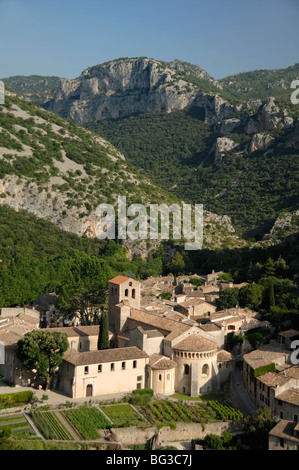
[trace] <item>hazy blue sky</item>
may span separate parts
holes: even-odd
[[[55,75],[67,78],[75,78],[87,67],[118,58],[144,56],[167,61],[175,58],[199,65],[215,78],[220,78],[230,74],[264,68],[283,68],[299,62],[299,0],[121,0],[0,0],[0,78],[16,75]]]

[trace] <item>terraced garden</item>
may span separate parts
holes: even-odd
[[[187,423],[198,422],[213,422],[218,420],[215,412],[210,407],[206,405],[186,404],[182,402],[162,401],[157,401],[145,406],[138,407],[139,410],[151,424],[155,425],[159,423],[176,422],[183,422]]]
[[[99,430],[104,429],[136,426],[140,427],[168,425],[172,428],[177,422],[190,423],[204,423],[222,421],[232,421],[244,419],[242,413],[234,408],[227,402],[214,399],[210,399],[201,403],[179,401],[153,401],[145,405],[131,405],[127,403],[122,403],[88,407],[84,406],[79,408],[67,409],[56,411],[31,411],[29,416],[40,433],[47,440],[64,441],[97,440],[102,439]],[[0,416],[0,429],[10,429],[14,440],[38,438],[23,414]]]
[[[0,431],[4,429],[8,429],[11,431],[13,439],[27,438],[31,438],[36,437],[35,433],[31,428],[29,424],[26,419],[22,413],[0,417]]]
[[[156,425],[160,423],[175,422],[195,423],[201,422],[205,423],[210,422],[215,422],[220,420],[227,421],[233,421],[242,419],[243,417],[242,413],[227,403],[214,400],[201,404],[184,403],[181,401],[174,402],[170,401],[157,401],[147,405],[137,407],[139,411],[143,414],[149,423]]]
[[[41,412],[33,411],[29,414],[34,423],[37,427],[45,439],[54,440],[72,440],[73,438],[69,432],[53,412]]]
[[[66,418],[79,434],[83,440],[96,440],[100,438],[98,431],[100,429],[105,429],[112,426],[111,424],[104,415],[98,408],[94,407],[89,408],[85,407],[76,409],[63,411],[63,413]]]
[[[113,427],[120,427],[139,426],[143,424],[145,425],[147,424],[144,418],[139,414],[128,404],[116,404],[118,405],[105,406],[101,406],[101,408],[107,416],[111,419]]]

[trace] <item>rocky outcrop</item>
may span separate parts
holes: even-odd
[[[196,106],[204,109],[206,122],[214,123],[221,119],[230,117],[237,112],[241,112],[242,106],[233,106],[216,94],[204,93],[199,86],[194,84],[194,76],[220,90],[221,86],[199,67],[188,65],[179,61],[175,61],[168,63],[145,58],[137,59],[126,59],[114,61],[87,69],[75,80],[61,79],[59,86],[53,99],[48,104],[48,109],[81,125],[109,118],[113,119],[140,113],[157,112],[170,112],[192,106]],[[192,72],[193,80],[189,79]]]
[[[219,131],[221,135],[226,135],[231,133],[237,128],[241,125],[242,121],[240,119],[234,118],[230,118],[232,119],[225,119],[220,125]]]
[[[245,132],[249,134],[254,133],[268,132],[273,129],[281,129],[289,127],[293,124],[293,118],[288,115],[286,110],[282,110],[275,104],[275,100],[272,96],[262,103],[257,112],[256,115],[250,117],[247,121],[244,128]]]
[[[267,134],[256,133],[252,138],[248,147],[248,153],[252,153],[259,150],[267,150],[270,146],[275,140],[274,138]]]
[[[293,128],[295,129],[291,131],[286,138],[286,140],[284,146],[287,148],[299,149],[299,121],[297,121],[297,125]]]
[[[229,151],[233,149],[237,146],[236,142],[226,137],[221,137],[217,138],[215,143],[211,150],[211,153],[214,154],[214,162],[215,164],[219,164],[225,154],[225,152]]]

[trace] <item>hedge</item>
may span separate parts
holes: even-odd
[[[24,392],[20,392],[8,394],[4,394],[0,395],[0,409],[2,409],[27,404],[31,402],[33,398],[33,392],[31,391],[22,391]]]

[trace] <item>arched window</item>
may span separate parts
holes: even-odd
[[[209,366],[208,364],[204,364],[202,368],[202,375],[208,376],[209,374]]]
[[[190,373],[190,366],[187,364],[185,364],[184,367],[184,373],[185,375],[189,375]]]
[[[125,291],[125,296],[128,297],[128,293],[129,293],[127,288]]]
[[[129,282],[129,286],[132,286],[132,282]]]
[[[132,289],[132,298],[135,299],[135,289]]]

